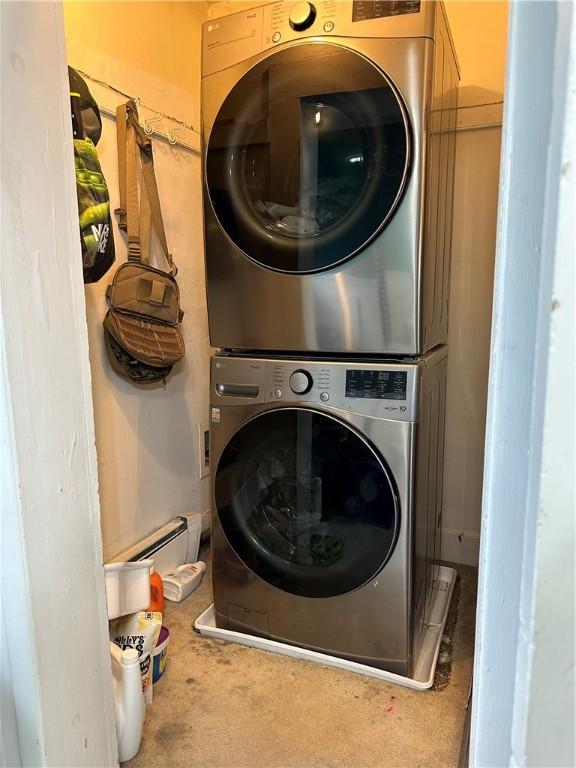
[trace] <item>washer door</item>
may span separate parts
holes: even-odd
[[[307,597],[327,597],[343,594],[362,586],[381,570],[393,551],[400,523],[399,505],[389,470],[373,448],[350,427],[336,419],[309,409],[292,408],[269,411],[250,420],[229,441],[218,464],[215,480],[215,499],[220,522],[230,545],[250,570],[272,585],[284,591]]]
[[[230,92],[217,115],[207,146],[206,181],[211,203],[224,231],[245,254],[266,268],[295,273],[315,272],[333,267],[362,249],[392,216],[406,184],[409,168],[409,128],[405,109],[387,76],[360,54],[333,44],[307,42],[274,53],[247,72]]]

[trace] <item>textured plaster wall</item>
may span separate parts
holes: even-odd
[[[153,138],[156,172],[169,246],[179,267],[178,279],[185,316],[182,327],[186,345],[186,357],[164,386],[142,390],[120,379],[109,367],[103,343],[102,320],[106,312],[105,292],[111,272],[86,291],[105,558],[111,556],[142,538],[176,515],[207,511],[209,504],[209,481],[200,477],[198,426],[207,423],[209,351],[205,299],[199,154]],[[143,103],[196,127],[199,123],[200,27],[207,9],[203,2],[64,2],[69,64],[134,96],[139,96]],[[104,116],[104,130],[98,149],[111,195],[112,210],[118,205],[117,161],[115,121]],[[112,108],[125,100],[110,90],[87,81],[99,104]],[[125,241],[114,224],[118,266],[126,257]],[[199,134],[186,129],[177,136],[199,148]],[[176,129],[178,124],[163,120],[154,125],[161,130]],[[154,117],[154,111],[141,109],[141,119]]]
[[[448,0],[446,8],[461,68],[455,170],[449,337],[449,362],[448,373],[443,526],[444,530],[442,556],[453,561],[477,565],[481,515],[486,410],[499,180],[501,129],[506,61],[508,3],[494,0],[476,1]]]

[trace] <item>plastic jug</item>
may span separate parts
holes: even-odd
[[[132,758],[138,752],[141,742],[145,711],[145,705],[142,689],[141,677],[138,653],[136,649],[128,648],[123,651],[115,643],[111,642],[110,649],[112,660],[113,683],[119,756],[119,761],[123,762]]]
[[[156,611],[163,612],[164,610],[164,595],[163,582],[161,576],[152,567],[150,575],[150,605],[148,610],[155,613]]]
[[[169,601],[179,602],[189,595],[199,584],[206,569],[206,564],[202,561],[181,565],[173,572],[163,577],[164,595]]]

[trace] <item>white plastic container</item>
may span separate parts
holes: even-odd
[[[148,609],[150,605],[150,576],[154,561],[150,559],[134,562],[119,562],[104,565],[108,614],[110,620],[125,615]]]
[[[360,663],[305,648],[294,646],[267,638],[217,627],[214,604],[210,605],[194,622],[195,629],[206,636],[288,656],[318,663],[324,666],[331,666],[416,690],[425,690],[432,687],[441,643],[444,632],[451,600],[457,577],[455,569],[440,565],[437,580],[435,584],[428,622],[418,655],[414,660],[414,676],[411,678]],[[350,619],[346,616],[342,615],[342,623]]]
[[[175,602],[180,602],[196,589],[202,579],[203,575],[206,570],[206,564],[202,561],[185,564],[176,568],[173,572],[162,577],[164,589],[164,597],[169,600]]]
[[[188,542],[186,558],[186,563],[195,563],[197,560],[199,552],[200,541],[202,532],[202,518],[200,514],[196,514],[191,516],[187,516],[188,538]]]
[[[128,648],[123,651],[114,643],[110,641],[110,650],[112,661],[113,685],[114,699],[116,714],[116,726],[118,742],[119,762],[127,761],[136,755],[140,747],[145,713],[145,704],[142,688],[140,667],[137,649]]]

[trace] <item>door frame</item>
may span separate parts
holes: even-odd
[[[502,151],[484,479],[470,753],[471,766],[538,765],[574,765],[565,759],[570,747],[573,711],[574,629],[567,606],[574,605],[574,534],[570,506],[573,495],[568,478],[574,473],[574,445],[567,436],[574,416],[574,358],[570,349],[574,323],[573,220],[575,155],[574,151],[575,31],[573,3],[519,0],[510,5],[507,76]],[[548,596],[550,610],[538,611],[539,590],[552,576],[556,559],[546,548],[547,542],[557,538],[566,565],[553,583],[554,593]],[[547,474],[556,478],[553,495],[546,481]],[[538,670],[547,685],[536,688]],[[569,655],[572,659],[572,697],[570,691]],[[559,625],[564,631],[553,640]]]
[[[4,736],[0,742],[0,765],[109,767],[118,763],[102,550],[93,410],[77,204],[62,3],[58,0],[46,2],[0,2],[2,87],[2,128],[2,226],[0,275],[0,433],[2,557],[1,601],[2,645],[0,719]]]

